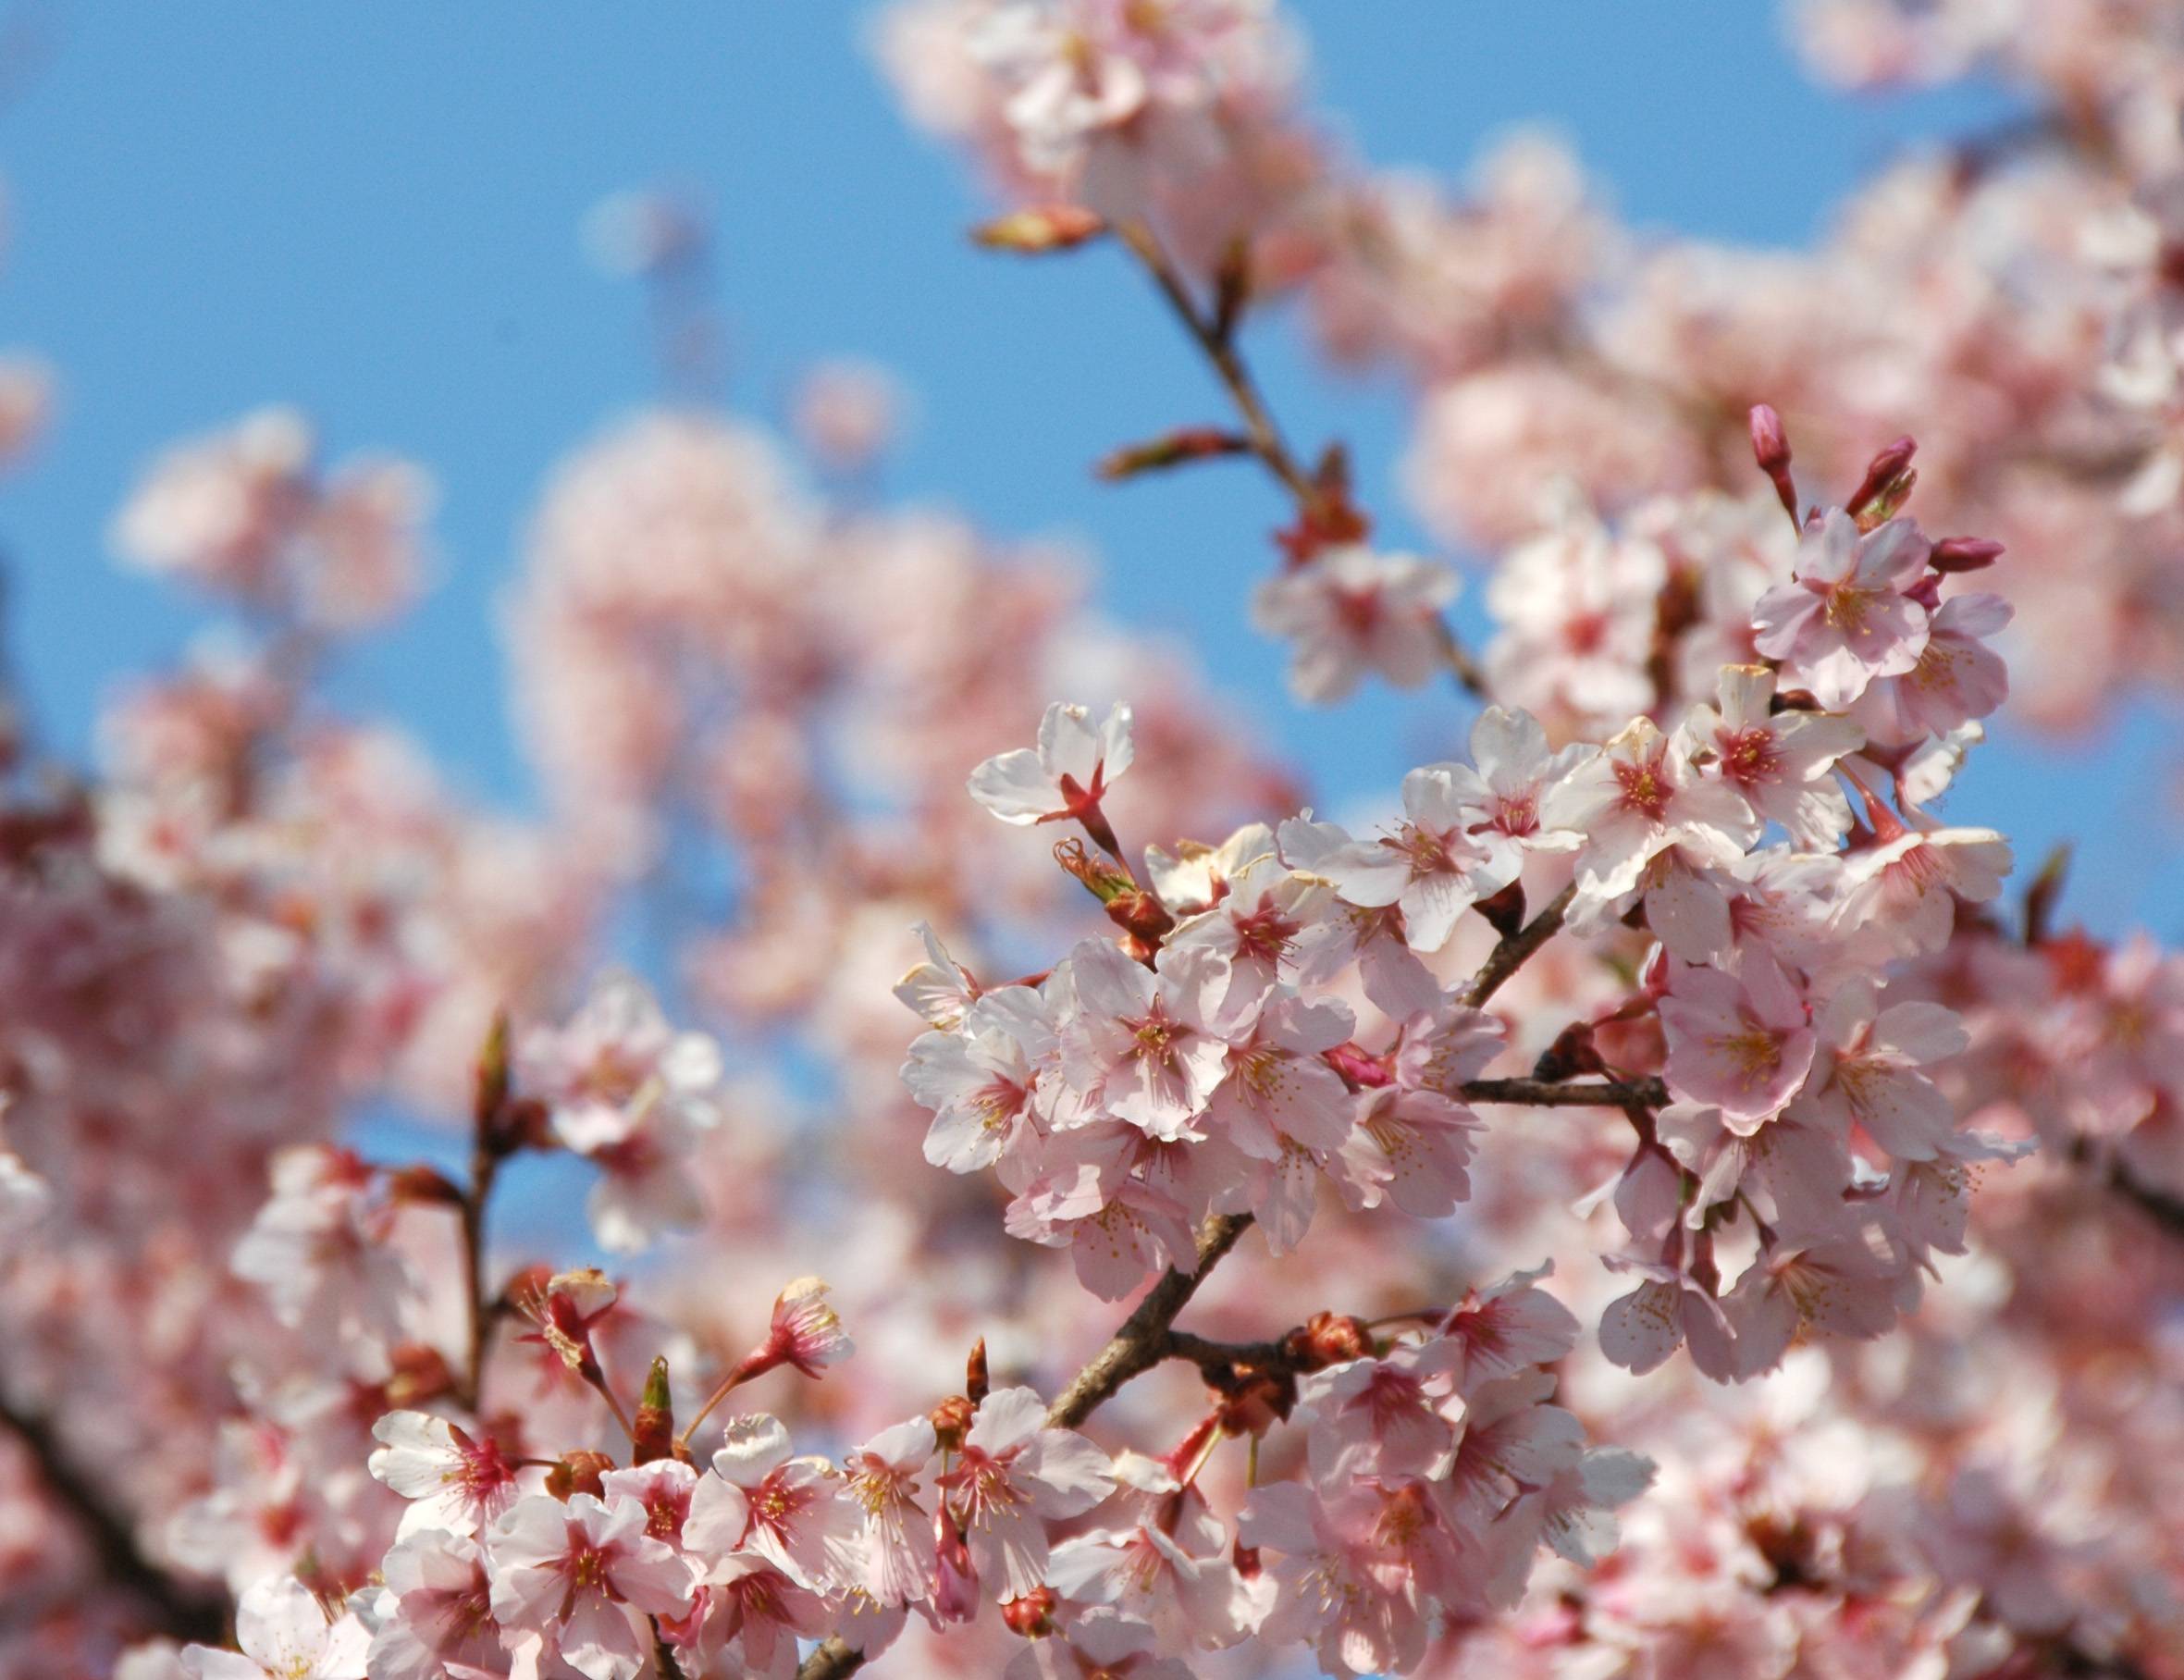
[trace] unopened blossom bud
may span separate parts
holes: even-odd
[[[1935,571],[1945,574],[1975,571],[1993,564],[2005,551],[2004,544],[1991,540],[1968,537],[1946,537],[1934,542],[1929,555],[1929,562]]]
[[[1394,1075],[1387,1061],[1351,1041],[1323,1052],[1324,1059],[1353,1088],[1375,1089],[1394,1083]]]
[[[1053,1613],[1058,1600],[1054,1588],[1042,1585],[1029,1593],[1002,1604],[1002,1613],[1005,1624],[1014,1632],[1026,1638],[1044,1637],[1054,1631]]]
[[[1283,1348],[1301,1371],[1315,1371],[1336,1364],[1370,1356],[1374,1347],[1369,1327],[1359,1317],[1322,1311],[1287,1337]]]
[[[1600,1073],[1607,1069],[1596,1045],[1592,1022],[1573,1022],[1562,1031],[1534,1065],[1533,1078],[1548,1081],[1564,1081],[1581,1073]]]
[[[1075,248],[1106,232],[1106,223],[1096,214],[1080,206],[1067,204],[1028,207],[1007,214],[979,226],[970,233],[974,242],[985,248],[1022,254],[1041,254]]]
[[[1194,462],[1248,454],[1253,450],[1251,439],[1241,434],[1212,426],[1181,427],[1143,442],[1124,446],[1104,456],[1093,469],[1098,478],[1117,483],[1146,473],[1167,470]]]
[[[1525,920],[1526,905],[1522,881],[1512,881],[1506,887],[1475,903],[1473,908],[1482,916],[1501,938],[1509,938],[1520,932]]]
[[[984,1339],[981,1338],[974,1345],[967,1360],[966,1396],[974,1407],[986,1398],[991,1389],[987,1352]]]
[[[1262,1435],[1276,1423],[1288,1420],[1298,1396],[1295,1374],[1288,1370],[1268,1371],[1239,1366],[1233,1373],[1233,1386],[1225,1393],[1217,1414],[1221,1432],[1229,1436]]]
[[[667,1360],[662,1355],[653,1360],[631,1426],[632,1462],[639,1464],[675,1455],[672,1405],[669,1386]]]
[[[416,1409],[453,1390],[453,1375],[444,1355],[428,1344],[415,1341],[399,1344],[389,1354],[391,1370],[382,1388],[386,1410]]]
[[[947,1451],[958,1451],[973,1419],[976,1403],[965,1395],[955,1395],[944,1399],[933,1407],[929,1415],[939,1449]]]
[[[1863,517],[1884,497],[1898,506],[1909,491],[1906,481],[1917,446],[1915,440],[1906,435],[1888,445],[1872,459],[1857,489],[1845,505],[1845,511],[1864,523]]]
[[[942,1623],[968,1622],[975,1616],[981,1601],[977,1572],[961,1526],[950,1506],[944,1500],[935,1513],[936,1568],[931,1603],[933,1616]]]
[[[1132,955],[1140,960],[1150,960],[1174,928],[1174,919],[1151,891],[1135,888],[1105,905],[1108,917],[1129,936],[1133,945]]]
[[[495,1012],[476,1064],[474,1090],[474,1119],[482,1139],[492,1140],[499,1136],[500,1118],[512,1093],[510,1015],[504,1007]]]
[[[613,1460],[605,1453],[588,1450],[575,1450],[565,1454],[549,1470],[546,1480],[547,1492],[564,1502],[578,1493],[603,1498],[603,1476],[617,1467]]]
[[[1796,495],[1791,472],[1792,453],[1781,415],[1771,406],[1763,403],[1753,406],[1749,414],[1750,437],[1756,462],[1773,485],[1779,500],[1795,523],[1798,518]]]

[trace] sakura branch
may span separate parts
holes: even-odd
[[[1000,198],[987,242],[1023,253],[1111,241],[1146,272],[1224,390],[1229,415],[1114,452],[1109,477],[1250,457],[1295,510],[1250,614],[1286,641],[1302,698],[1466,669],[1490,706],[1394,784],[1318,796],[1265,741],[1272,713],[1214,688],[1188,651],[1116,630],[1080,573],[956,515],[886,503],[886,381],[830,364],[787,392],[788,435],[717,408],[709,381],[577,445],[544,483],[507,596],[508,668],[538,796],[519,817],[467,802],[401,731],[320,691],[323,657],[397,611],[430,569],[425,476],[275,409],[160,454],[109,529],[124,562],[207,596],[220,636],[115,700],[87,766],[0,729],[0,1669],[154,1680],[696,1680],[925,1670],[1038,1680],[1202,1673],[2120,1675],[2172,1680],[2184,1465],[2178,1224],[2184,960],[2152,938],[2075,925],[2053,862],[2005,915],[2010,842],[1979,822],[1989,728],[2084,723],[2180,679],[2177,42],[2159,6],[1809,0],[1798,39],[1832,78],[2001,76],[2035,114],[2011,144],[1886,167],[1811,251],[1746,252],[1619,228],[1565,153],[1521,140],[1455,184],[1376,175],[1303,107],[1302,48],[1267,0],[895,0],[877,37],[913,115],[963,143]],[[1487,631],[1468,661],[1443,640],[1451,570],[1372,549],[1339,451],[1298,452],[1242,352],[1244,319],[1396,377],[1415,400],[1401,488],[1436,543],[1476,557]],[[594,228],[686,325],[711,318],[700,222],[641,191]],[[0,458],[18,463],[44,389],[19,357],[0,366]],[[676,1002],[605,963],[648,901],[639,949]],[[2130,785],[2130,838],[2151,845],[2157,790]],[[389,1113],[448,1129],[415,1162]]]

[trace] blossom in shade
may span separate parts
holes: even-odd
[[[1970,1040],[1958,1015],[1942,1005],[1916,998],[1882,1006],[1874,983],[1860,976],[1845,982],[1821,1005],[1817,1022],[1820,1049],[1808,1087],[1797,1100],[1800,1112],[1845,1137],[1854,1123],[1898,1161],[1931,1160],[1947,1145],[1955,1130],[1955,1111],[1947,1097],[1923,1069],[1963,1053]]]
[[[192,1645],[182,1651],[179,1663],[190,1680],[364,1680],[369,1636],[354,1616],[344,1615],[330,1624],[314,1593],[293,1575],[280,1575],[257,1581],[241,1595],[235,1618],[239,1652]]]
[[[1929,636],[1928,610],[1907,592],[1926,571],[1931,545],[1908,519],[1891,519],[1868,534],[1841,509],[1832,509],[1803,537],[1793,581],[1767,591],[1754,608],[1757,649],[1781,664],[1788,683],[1809,690],[1824,709],[1838,711],[1857,698],[1875,678],[1902,675],[1914,668]]]
[[[865,1543],[864,1589],[882,1605],[897,1605],[923,1599],[931,1592],[935,1565],[934,1534],[930,1515],[918,1500],[921,1476],[936,1452],[936,1434],[930,1419],[919,1417],[886,1428],[858,1447],[845,1463],[846,1492],[863,1514]]]
[[[2014,609],[2000,596],[1983,592],[1950,597],[1931,615],[1929,637],[1915,664],[1902,674],[1875,680],[1851,707],[1850,715],[1878,743],[1906,747],[1929,735],[1944,736],[1968,722],[1990,716],[2008,698],[2008,675],[2005,661],[1988,643],[2009,624]]]
[[[1660,1000],[1660,1013],[1669,1050],[1662,1074],[1672,1092],[1684,1100],[1715,1105],[1731,1124],[1755,1125],[1780,1112],[1802,1084],[1813,1061],[1817,1042],[1807,1006],[1781,967],[1756,960],[1735,977],[1707,969],[1680,968],[1671,975],[1669,994]]]
[[[1881,810],[1872,811],[1884,830],[1877,843],[1852,852],[1845,861],[1841,890],[1832,913],[1832,924],[1839,933],[1857,933],[1880,949],[1906,957],[1937,951],[1946,944],[1956,921],[1956,902],[1987,903],[1998,896],[2014,862],[2011,847],[1997,831],[1983,828],[1904,827]]]
[[[1082,1680],[1091,1675],[1112,1676],[1116,1680],[1191,1680],[1191,1670],[1180,1660],[1161,1654],[1158,1638],[1151,1625],[1106,1609],[1095,1607],[1074,1619],[1067,1627],[1049,1637],[1028,1642],[1003,1672],[1002,1680]]]
[[[391,1604],[373,1633],[364,1671],[377,1680],[440,1680],[445,1674],[463,1680],[509,1673],[512,1657],[503,1645],[503,1632],[489,1613],[491,1587],[483,1549],[470,1537],[424,1529],[399,1541],[386,1555],[379,1570]]]

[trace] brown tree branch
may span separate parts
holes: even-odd
[[[1174,315],[1207,361],[1242,420],[1251,451],[1297,502],[1300,512],[1308,514],[1326,500],[1323,489],[1290,450],[1234,341],[1234,317],[1221,318],[1202,310],[1156,236],[1142,223],[1122,224],[1116,232],[1152,278]],[[1444,661],[1460,686],[1483,700],[1488,695],[1484,673],[1444,618],[1435,620]]]
[[[88,1542],[104,1580],[139,1600],[153,1614],[158,1630],[183,1641],[220,1644],[226,1637],[227,1614],[222,1600],[176,1578],[142,1550],[130,1520],[109,1506],[99,1489],[68,1456],[50,1420],[17,1408],[0,1399],[0,1426],[20,1441],[47,1493],[74,1521]]]
[[[1481,1008],[1561,926],[1575,892],[1574,884],[1566,888],[1522,929],[1503,938],[1491,952],[1466,994],[1465,1002],[1474,1008]]]
[[[1657,1107],[1666,1106],[1672,1098],[1661,1080],[1651,1078],[1625,1081],[1579,1081],[1554,1082],[1533,1079],[1479,1079],[1462,1085],[1461,1093],[1465,1102],[1556,1107],[1567,1106]]]
[[[1253,1218],[1248,1214],[1209,1217],[1197,1236],[1197,1266],[1188,1275],[1168,1267],[1103,1349],[1077,1375],[1050,1406],[1045,1422],[1048,1427],[1075,1427],[1129,1380],[1169,1355],[1170,1326],[1216,1263],[1231,1250]],[[807,1657],[798,1671],[799,1680],[841,1680],[863,1666],[864,1655],[836,1636],[824,1641]]]

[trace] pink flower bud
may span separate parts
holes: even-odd
[[[1943,573],[1961,573],[1978,570],[1992,564],[2005,551],[2003,544],[1992,540],[1968,537],[1946,537],[1934,542],[1928,560],[1935,571]]]

